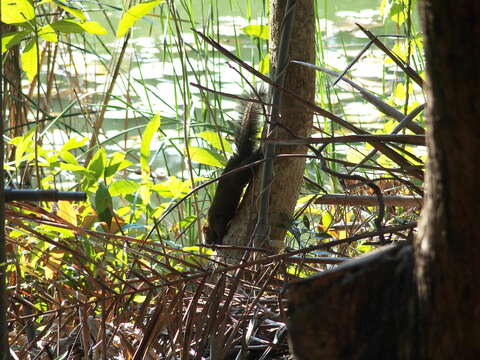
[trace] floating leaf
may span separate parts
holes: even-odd
[[[147,14],[155,7],[161,3],[166,0],[153,0],[155,1],[150,1],[139,4],[132,7],[123,15],[120,21],[117,31],[117,38],[119,38],[126,34],[126,33],[134,24],[138,20]]]

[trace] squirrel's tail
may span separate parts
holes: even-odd
[[[256,151],[256,139],[259,123],[259,117],[261,110],[261,104],[254,102],[246,101],[242,103],[240,111],[241,113],[241,119],[238,130],[236,132],[236,145],[237,149],[236,154],[239,159],[245,160],[251,157]],[[265,94],[263,90],[259,90],[258,93],[261,99],[265,99]]]

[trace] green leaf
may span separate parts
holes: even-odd
[[[93,156],[87,168],[88,172],[83,180],[82,189],[87,190],[92,187],[93,187],[97,184],[104,173],[106,161],[106,156],[105,149],[100,148]]]
[[[137,192],[140,187],[140,183],[130,180],[121,180],[114,182],[110,187],[110,192],[112,196],[116,196],[121,195],[123,196]]]
[[[107,178],[112,176],[119,171],[120,171],[128,167],[133,164],[129,161],[125,160],[125,155],[126,154],[117,152],[112,155],[105,170],[105,177],[108,177]]]
[[[88,165],[87,169],[91,171],[96,175],[94,176],[98,179],[103,175],[105,167],[106,161],[106,153],[104,148],[100,148],[95,154]]]
[[[170,176],[168,180],[161,183],[153,186],[152,190],[156,192],[161,196],[165,198],[180,198],[186,195],[191,189],[191,181],[187,180],[183,181],[174,176]]]
[[[87,173],[88,173],[93,176],[93,172],[89,172],[86,168],[80,165],[71,164],[67,163],[60,163],[60,169],[74,172]]]
[[[28,30],[23,30],[25,31],[20,31],[12,33],[8,33],[2,36],[1,40],[2,46],[2,50],[1,48],[2,53],[6,51],[12,47],[19,44],[20,42],[29,36],[32,32]]]
[[[263,74],[264,74],[268,75],[270,71],[270,56],[271,55],[267,54],[261,60],[259,64],[259,69],[257,70]]]
[[[242,30],[245,34],[263,39],[268,40],[269,40],[269,35],[270,27],[267,25],[250,25],[243,27]]]
[[[218,133],[211,131],[205,131],[197,134],[197,136],[201,138],[211,145],[213,147],[219,150],[223,151],[223,150],[227,153],[231,153],[233,152],[231,144],[223,137],[218,134]]]
[[[31,128],[30,128],[28,132],[23,136],[15,139],[16,144],[15,157],[15,164],[17,168],[18,168],[20,164],[24,159],[24,154],[28,152],[33,152],[33,138],[35,131],[35,126]]]
[[[107,223],[110,228],[113,216],[113,205],[111,196],[106,185],[102,182],[100,183],[95,195],[95,208],[99,220]]]
[[[143,304],[145,301],[147,297],[145,295],[135,294],[133,298],[133,301],[139,304]]]
[[[161,3],[166,0],[153,0],[155,1],[150,1],[139,4],[132,7],[123,15],[120,21],[117,31],[117,38],[119,38],[126,34],[126,33],[135,23],[138,20],[147,14],[155,7]]]
[[[82,33],[86,31],[80,24],[80,23],[70,19],[66,19],[68,20],[62,20],[55,22],[51,24],[52,28],[59,32],[66,33]]]
[[[75,17],[79,19],[83,22],[84,21],[86,21],[86,17],[82,10],[78,9],[59,1],[55,1],[56,5],[57,5]]]
[[[225,160],[217,154],[216,154],[209,150],[201,148],[195,147],[189,147],[190,156],[191,160],[205,165],[220,167],[225,167]]]
[[[143,132],[140,150],[140,162],[141,168],[142,178],[148,178],[150,171],[148,164],[150,155],[150,144],[152,139],[154,135],[158,130],[160,126],[160,115],[156,114],[149,122],[146,127],[144,132]]]
[[[51,25],[47,24],[48,25],[43,26],[39,29],[38,34],[40,37],[46,41],[54,42],[54,43],[58,42],[58,38],[57,34],[54,29]]]
[[[59,152],[61,157],[66,163],[74,165],[78,165],[78,162],[74,156],[68,151],[61,151]]]
[[[85,145],[88,140],[88,138],[86,137],[79,139],[76,137],[72,137],[62,146],[60,151],[67,151],[81,147]]]
[[[108,33],[108,32],[103,26],[98,23],[94,21],[86,21],[88,22],[83,22],[79,24],[84,30],[91,34],[102,35],[104,35]]]
[[[1,0],[0,4],[1,6],[1,21],[7,24],[23,23],[24,22],[29,21],[35,18],[34,8],[31,1],[25,0]]]
[[[27,44],[24,50],[21,55],[21,59],[22,67],[26,74],[30,82],[32,81],[37,74],[38,66],[37,68],[38,58],[38,50],[37,45],[35,39],[31,39]]]

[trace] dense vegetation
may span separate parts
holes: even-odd
[[[314,136],[324,142],[319,152],[309,153],[301,199],[290,222],[285,252],[239,266],[215,266],[215,282],[211,276],[214,249],[202,246],[202,228],[214,188],[213,180],[233,150],[231,121],[239,117],[234,106],[252,86],[259,87],[262,82],[242,67],[230,62],[190,29],[195,29],[211,37],[262,74],[268,74],[268,4],[252,9],[253,4],[216,1],[151,1],[122,8],[114,1],[71,2],[47,1],[33,4],[28,1],[2,2],[3,104],[6,187],[87,192],[88,202],[11,203],[6,207],[10,344],[21,359],[29,353],[45,358],[74,358],[76,354],[101,353],[106,358],[139,356],[151,346],[152,355],[200,357],[211,344],[210,352],[252,347],[257,353],[286,355],[283,314],[277,298],[282,283],[320,271],[393,241],[403,241],[412,235],[422,202],[424,146],[422,38],[415,27],[411,1],[385,0],[372,11],[332,14],[326,4],[317,3],[317,105],[327,111],[316,115]],[[230,11],[242,16],[225,17]],[[367,137],[380,134],[376,141]]]

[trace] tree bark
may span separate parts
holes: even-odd
[[[414,261],[409,261],[409,245],[373,254],[303,282],[286,286],[285,295],[289,302],[289,331],[293,351],[299,359],[478,359],[480,352],[480,236],[476,227],[480,210],[479,186],[480,166],[480,129],[478,119],[480,108],[480,76],[478,39],[480,35],[480,5],[479,1],[423,0],[420,4],[425,35],[428,91],[428,117],[427,140],[429,155],[426,177],[426,196],[419,233],[412,247]],[[308,350],[316,352],[313,358]]]
[[[477,227],[480,212],[479,181],[480,173],[480,128],[479,124],[480,102],[480,71],[479,67],[480,49],[478,42],[480,35],[480,5],[479,1],[459,0],[425,0],[420,3],[426,42],[426,53],[428,80],[428,128],[427,137],[429,156],[426,179],[427,197],[420,229],[421,233],[416,242],[416,272],[423,320],[422,325],[424,340],[425,359],[478,359],[480,352],[480,233]]]
[[[275,251],[279,251],[283,246],[283,241],[298,197],[303,175],[305,162],[302,158],[276,160],[274,164],[274,179],[271,185],[270,208],[269,218],[270,222],[270,245]],[[289,56],[290,60],[297,60],[315,64],[315,29],[314,8],[312,0],[297,1],[295,18],[290,41]],[[224,244],[237,245],[244,245],[248,244],[257,220],[257,201],[260,190],[258,176],[261,171],[257,171],[257,177],[241,204],[224,240]],[[282,125],[278,132],[278,139],[291,139],[295,136],[307,136],[311,134],[313,116],[313,112],[294,99],[288,96],[283,96],[280,112],[280,121]],[[285,87],[308,100],[313,102],[315,93],[315,72],[311,69],[294,64],[288,66],[285,82]],[[271,28],[270,59],[276,59],[279,44],[281,23],[285,12],[286,0],[271,0]],[[307,152],[304,145],[278,147],[277,153],[294,153],[303,154]]]

